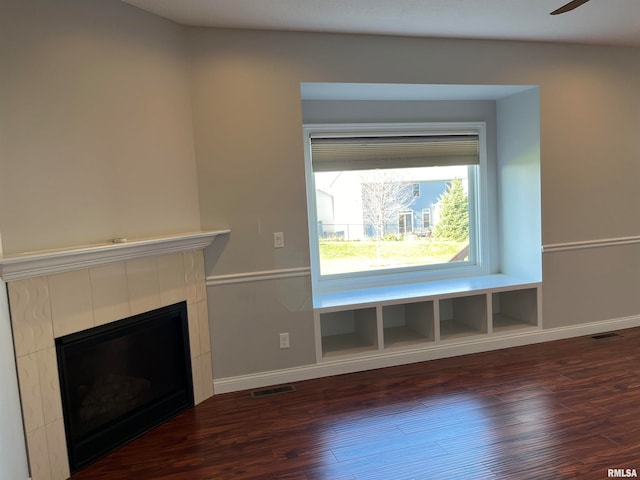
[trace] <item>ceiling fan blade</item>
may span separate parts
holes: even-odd
[[[590,0],[572,0],[572,1],[552,12],[551,11],[551,15],[557,15],[565,13],[573,10],[588,2]]]

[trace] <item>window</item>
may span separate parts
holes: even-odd
[[[399,217],[398,223],[399,227],[399,234],[402,236],[413,232],[413,212],[410,210],[400,212]]]
[[[313,285],[321,291],[338,285],[363,286],[386,282],[391,275],[396,282],[481,274],[483,262],[481,234],[482,177],[484,173],[484,124],[330,125],[306,125],[305,129],[307,180]]]
[[[426,208],[422,210],[422,226],[423,230],[427,231],[430,229],[431,223],[431,211],[427,208]]]

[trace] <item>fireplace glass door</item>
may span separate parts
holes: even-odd
[[[65,425],[71,470],[75,471],[193,405],[193,391],[189,345],[186,302],[173,305],[81,332],[56,339],[56,345]]]

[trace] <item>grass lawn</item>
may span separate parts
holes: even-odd
[[[322,270],[322,274],[332,274],[368,270],[382,268],[388,268],[417,265],[427,265],[447,262],[466,246],[468,242],[459,242],[430,239],[421,239],[419,240],[391,241],[321,241],[319,245]]]

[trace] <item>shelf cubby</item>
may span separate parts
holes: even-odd
[[[434,301],[424,301],[412,303],[388,305],[382,307],[384,348],[403,347],[425,343],[434,341]]]
[[[439,304],[440,338],[446,340],[487,333],[487,296],[483,294],[441,299],[440,298]]]
[[[337,355],[358,354],[378,350],[377,313],[375,307],[367,308],[330,312],[320,314],[320,321],[322,356],[326,358]]]
[[[536,287],[527,289],[513,290],[496,292],[492,293],[492,322],[493,332],[500,333],[525,328],[538,327],[538,295]]]

